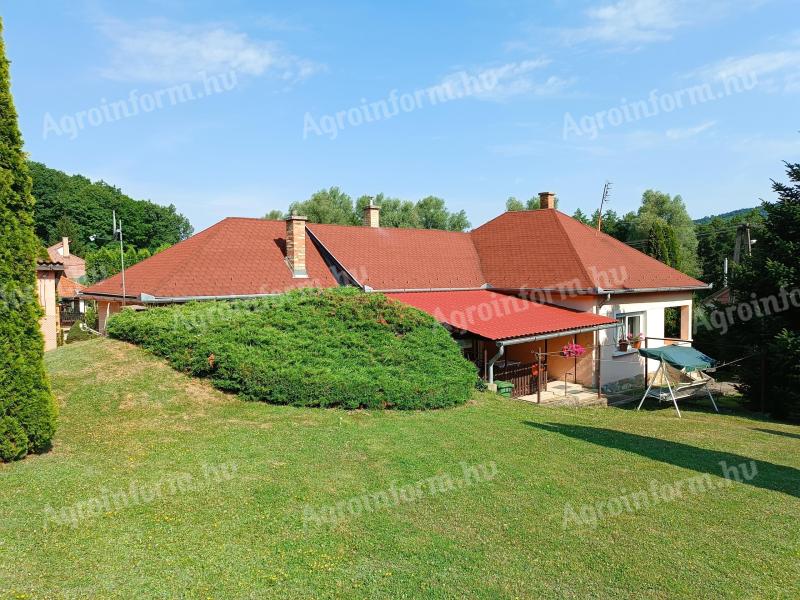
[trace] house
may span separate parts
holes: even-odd
[[[39,321],[45,344],[45,351],[54,350],[58,345],[58,335],[60,327],[56,288],[64,271],[64,266],[61,262],[38,260],[36,272],[37,286],[37,295],[39,303],[43,310],[43,314]]]
[[[78,280],[86,275],[86,267],[84,259],[75,255],[70,252],[70,245],[68,237],[63,237],[61,241],[47,248],[47,251],[51,261],[56,262],[61,262],[64,266],[64,274],[69,278],[73,280]]]
[[[84,259],[71,253],[70,248],[70,241],[68,237],[63,237],[61,241],[47,248],[47,252],[51,261],[61,263],[64,268],[63,276],[58,280],[57,295],[59,304],[60,320],[61,326],[68,326],[81,319],[85,313],[86,301],[78,297],[78,293],[86,287],[78,281],[86,276],[86,267]]]
[[[554,193],[540,193],[541,210],[507,212],[468,233],[380,227],[379,206],[365,207],[363,226],[311,224],[302,216],[290,216],[285,222],[256,219],[228,218],[186,240],[126,270],[125,297],[120,274],[82,290],[82,297],[97,300],[101,331],[109,315],[120,310],[124,304],[155,305],[200,300],[264,297],[300,287],[356,286],[367,292],[380,292],[429,313],[450,329],[466,356],[475,362],[487,380],[514,380],[516,395],[530,394],[531,383],[567,379],[584,386],[609,391],[642,384],[646,366],[635,348],[647,337],[649,346],[664,345],[664,309],[678,307],[681,315],[681,339],[691,340],[692,294],[708,286],[556,210]],[[562,356],[559,351],[572,342],[588,350],[582,357]]]
[[[78,295],[86,287],[78,282],[64,275],[58,280],[57,292],[59,304],[60,318],[60,322],[63,327],[67,327],[82,319],[86,308],[86,300]]]

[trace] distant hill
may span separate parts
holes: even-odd
[[[728,220],[747,213],[760,208],[761,207],[754,207],[750,208],[744,208],[724,213],[717,215],[712,215],[704,217],[703,218],[694,220],[694,224],[700,225],[705,224],[715,217],[718,217],[724,220]]]

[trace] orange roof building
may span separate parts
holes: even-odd
[[[644,337],[652,338],[652,345],[664,344],[664,309],[673,308],[681,310],[681,339],[690,340],[692,293],[708,286],[556,210],[552,193],[542,193],[540,210],[507,212],[468,233],[380,227],[379,206],[366,206],[363,227],[308,223],[304,217],[291,216],[285,222],[230,217],[126,270],[124,291],[121,273],[78,292],[80,296],[99,301],[101,330],[106,318],[125,304],[164,304],[200,300],[247,298],[272,295],[302,287],[358,286],[366,292],[384,292],[400,301],[416,306],[480,342],[471,349],[478,363],[482,354],[514,356],[522,361],[531,361],[532,344],[559,336],[577,342],[579,336],[597,350],[592,369],[578,377],[606,388],[621,381],[640,386],[645,364],[633,351]],[[465,328],[448,321],[447,313],[477,313],[480,309],[489,316]],[[504,296],[531,304],[514,315],[493,313],[484,307],[506,304]],[[608,359],[603,384],[599,380],[600,363]]]

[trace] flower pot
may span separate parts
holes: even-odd
[[[641,346],[641,339],[638,339],[633,342],[633,346],[635,349],[639,349]]]
[[[629,344],[627,340],[623,340],[619,341],[619,350],[623,352],[627,351],[629,346]]]

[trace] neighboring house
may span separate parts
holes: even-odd
[[[64,266],[64,274],[69,278],[73,280],[78,280],[86,275],[86,267],[84,259],[72,254],[70,250],[69,238],[65,237],[62,240],[46,249],[52,262],[61,262]]]
[[[51,260],[63,264],[64,270],[64,276],[60,278],[57,289],[61,326],[68,326],[81,319],[85,311],[85,300],[78,297],[78,293],[86,287],[77,281],[86,275],[86,267],[84,259],[71,253],[70,248],[70,241],[68,237],[63,237],[61,241],[46,249]]]
[[[126,270],[126,291],[124,300],[120,274],[85,289],[81,295],[98,301],[101,331],[109,315],[119,311],[124,303],[148,306],[197,300],[247,298],[278,294],[294,288],[352,285],[369,292],[381,292],[429,313],[450,328],[466,356],[473,360],[486,379],[514,379],[537,368],[541,352],[544,381],[568,378],[586,386],[610,391],[643,383],[644,362],[626,336],[646,335],[650,346],[664,345],[664,309],[679,306],[681,315],[681,339],[691,340],[692,293],[709,287],[556,210],[554,193],[541,193],[541,210],[505,213],[469,233],[379,227],[379,206],[366,206],[363,227],[311,224],[304,217],[290,216],[285,222],[231,217]],[[559,356],[559,349],[574,341],[590,350],[581,360]]]
[[[66,276],[62,276],[59,280],[57,290],[60,313],[60,322],[63,327],[68,327],[77,321],[82,319],[85,312],[86,304],[86,300],[79,295],[85,286]]]
[[[38,260],[37,265],[37,294],[39,303],[43,310],[43,315],[40,319],[40,327],[43,334],[46,351],[55,349],[58,344],[58,334],[60,326],[56,289],[64,271],[64,265],[60,262]]]

